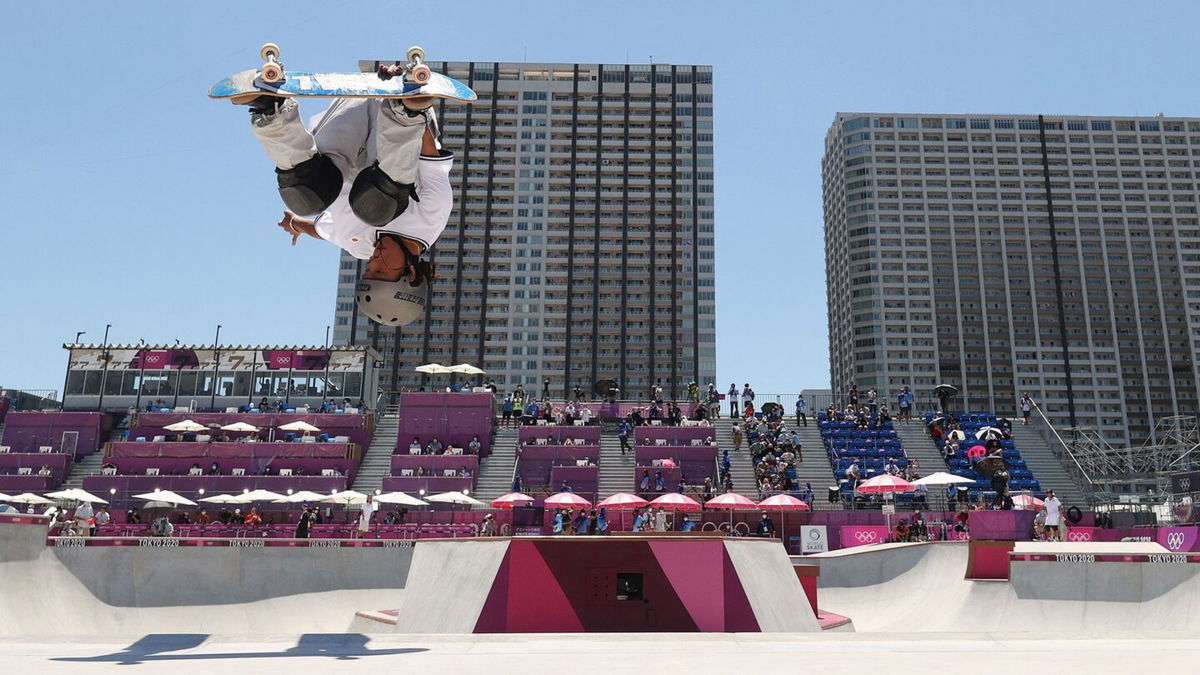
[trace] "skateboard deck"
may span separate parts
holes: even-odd
[[[390,98],[433,97],[465,101],[477,101],[477,94],[462,82],[430,70],[424,63],[424,51],[416,46],[409,49],[408,61],[374,62],[376,70],[372,72],[340,73],[289,71],[283,69],[278,46],[268,43],[262,47],[261,53],[265,61],[262,68],[241,71],[219,81],[210,87],[208,96],[215,99],[234,99],[235,104],[253,98],[258,94],[267,93],[283,97]]]

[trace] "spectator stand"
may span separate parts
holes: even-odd
[[[902,472],[908,468],[909,460],[890,420],[880,423],[877,415],[871,415],[868,428],[860,428],[854,419],[848,419],[839,411],[831,420],[826,411],[819,411],[816,416],[823,444],[839,487],[841,501],[859,507],[867,505],[877,508],[881,502],[869,500],[861,495],[856,495],[854,482],[847,478],[847,471],[854,463],[859,466],[862,481],[883,473],[890,460]],[[919,493],[898,493],[895,498],[899,505],[924,496]]]
[[[63,482],[69,470],[71,456],[58,452],[38,452],[28,453],[0,452],[0,493],[15,494],[26,492],[42,492],[55,489]],[[41,473],[43,469],[49,470],[47,474]]]
[[[107,415],[96,412],[49,412],[11,411],[6,416],[3,444],[10,448],[10,452],[20,453],[39,452],[42,447],[50,447],[53,452],[62,452],[77,461],[99,450],[103,441],[107,439],[111,422]]]
[[[277,437],[305,438],[299,434],[277,433],[278,427],[297,421],[304,421],[322,430],[314,438],[346,439],[340,442],[352,442],[364,448],[370,445],[374,430],[374,418],[372,414],[302,413],[208,413],[140,412],[132,415],[127,440],[153,440],[157,437],[176,435],[166,431],[164,427],[189,419],[204,426],[215,427],[225,426],[238,422],[246,423],[259,428],[260,432],[215,432],[226,433],[232,438],[252,436],[260,440],[271,440]]]
[[[704,478],[712,478],[715,485],[720,474],[717,462],[719,450],[715,443],[715,430],[709,427],[640,426],[634,430],[634,447],[635,463],[633,475],[634,486],[640,495],[658,495],[667,492],[678,492],[681,479],[685,486],[684,492],[693,497],[702,493]],[[660,491],[656,486],[658,474],[662,476],[663,487]],[[643,480],[648,472],[650,479],[648,488],[643,488]]]
[[[472,455],[422,455],[396,454],[391,457],[391,475],[383,477],[382,487],[385,492],[401,491],[418,496],[449,491],[473,491],[475,487],[475,480],[479,467],[479,457]]]
[[[521,475],[524,493],[540,498],[561,491],[565,480],[570,490],[594,502],[598,497],[601,428],[594,426],[524,426],[519,431],[515,474]]]
[[[414,438],[418,438],[423,446],[436,437],[444,445],[465,448],[475,436],[481,444],[480,457],[486,457],[490,452],[495,424],[492,395],[488,393],[418,393],[401,393],[396,453],[407,453],[409,445]]]
[[[930,436],[944,458],[951,473],[974,480],[974,485],[963,484],[972,500],[990,500],[996,496],[991,489],[990,479],[979,475],[972,467],[972,461],[967,457],[971,447],[985,443],[974,436],[983,427],[998,427],[998,419],[995,414],[974,412],[948,415],[925,414],[926,431],[932,431],[933,421],[938,416],[946,419],[941,426],[948,432],[935,438]],[[999,440],[1005,460],[1009,467],[1009,492],[1026,492],[1039,497],[1044,496],[1040,483],[1028,468],[1009,433],[1006,438]],[[947,443],[946,436],[956,426],[966,435],[951,459],[945,448]]]

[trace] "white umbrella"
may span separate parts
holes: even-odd
[[[947,439],[951,441],[961,441],[965,440],[965,433],[960,429],[954,429],[947,434]]]
[[[0,493],[0,501],[8,501],[13,497],[4,493]]]
[[[220,494],[209,497],[199,499],[200,502],[223,504],[242,504],[247,502],[240,495]]]
[[[451,491],[425,497],[425,501],[429,502],[446,503],[462,505],[479,506],[483,506],[482,502],[470,497],[462,492],[456,491]]]
[[[284,497],[284,495],[263,489],[257,489],[244,493],[239,497],[246,502],[263,501],[276,501]]]
[[[974,480],[945,472],[937,472],[928,476],[913,481],[913,485],[947,485],[965,483],[974,483]]]
[[[485,371],[479,368],[469,364],[464,363],[448,367],[447,370],[451,372],[472,375],[476,375],[483,374]]]
[[[53,501],[32,493],[23,493],[18,495],[8,497],[7,501],[15,503],[36,504],[38,505],[51,504]]]
[[[414,368],[415,371],[426,374],[445,374],[455,372],[449,368],[436,363],[430,363]]]
[[[1003,438],[1004,432],[999,428],[992,426],[984,426],[975,433],[975,438],[983,440],[988,439],[998,439]]]
[[[411,496],[403,492],[398,491],[379,495],[375,497],[375,501],[382,503],[393,504],[408,506],[427,506],[426,502]]]
[[[46,497],[54,499],[69,500],[84,502],[104,504],[110,503],[88,492],[79,488],[72,488],[56,492],[47,493]]]
[[[256,432],[260,429],[253,425],[241,421],[219,427],[221,430],[241,432]]]
[[[298,420],[278,427],[280,430],[289,431],[297,431],[312,432],[321,431],[321,429],[302,420]]]
[[[312,501],[318,502],[323,500],[330,495],[327,495],[306,490],[302,490],[275,500],[276,503],[300,503]]]
[[[160,502],[168,505],[175,506],[181,505],[196,506],[196,502],[181,496],[169,490],[156,490],[153,492],[133,496],[134,499],[139,499],[148,500],[152,502]],[[147,508],[156,508],[146,504]]]
[[[353,490],[345,490],[340,492],[336,492],[330,495],[324,496],[320,501],[327,503],[334,503],[346,505],[365,503],[367,495]]]
[[[179,432],[196,432],[208,430],[208,427],[186,418],[185,420],[169,425],[163,427],[164,430]]]

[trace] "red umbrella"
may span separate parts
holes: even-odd
[[[876,494],[881,493],[912,492],[916,489],[914,485],[900,477],[885,473],[874,477],[860,483],[857,489],[859,492]]]
[[[669,493],[661,496],[650,502],[650,505],[673,511],[698,511],[702,508],[700,503],[691,498],[679,493]],[[674,514],[672,526],[674,527]]]
[[[730,512],[729,517],[730,534],[733,530],[733,510],[738,509],[742,510],[757,509],[758,505],[752,500],[739,494],[729,492],[708,500],[705,504],[705,508],[723,509],[727,508]]]
[[[620,511],[641,508],[647,505],[649,502],[639,496],[633,494],[620,492],[610,496],[599,502],[596,506]],[[622,522],[621,527],[624,528],[624,516],[622,516]]]
[[[786,511],[806,511],[810,510],[809,505],[803,501],[788,494],[778,494],[763,500],[758,505],[765,509],[771,508],[780,510],[781,523],[780,530],[783,535],[786,535],[786,523],[784,513]],[[780,536],[784,541],[786,550],[786,536]]]
[[[544,504],[550,506],[561,508],[591,508],[591,501],[571,492],[556,493],[545,499]]]
[[[527,506],[536,500],[532,497],[521,493],[513,492],[494,499],[491,503],[492,507],[506,510],[510,510],[518,506]]]

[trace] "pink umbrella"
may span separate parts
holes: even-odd
[[[610,496],[599,502],[596,506],[621,511],[642,508],[650,502],[634,494],[620,492]],[[624,517],[622,514],[622,521],[621,526],[623,531],[624,525]]]
[[[910,492],[916,489],[914,485],[900,477],[885,473],[874,477],[859,484],[857,490],[863,493],[885,493]]]
[[[759,506],[752,500],[739,494],[729,492],[708,500],[705,504],[705,508],[724,509],[729,509],[729,525],[731,534],[733,530],[733,511],[736,509],[742,510],[755,509]]]
[[[784,512],[789,511],[806,511],[810,510],[809,505],[803,501],[788,494],[778,494],[763,500],[758,505],[764,509],[779,509],[781,521],[780,528],[780,532],[786,535],[786,524]],[[785,543],[786,550],[786,536],[781,536]]]
[[[548,506],[563,508],[591,508],[591,501],[571,492],[556,493],[545,499],[544,504]]]
[[[1013,501],[1014,505],[1025,509],[1039,510],[1045,507],[1043,500],[1039,499],[1032,495],[1024,494],[1013,497]]]
[[[506,510],[510,510],[518,506],[526,506],[535,501],[533,497],[521,493],[513,492],[494,499],[491,503],[492,507]]]
[[[650,505],[673,511],[698,511],[702,508],[700,503],[691,498],[679,493],[669,493],[661,496],[650,502]],[[674,513],[672,527],[674,530]]]

